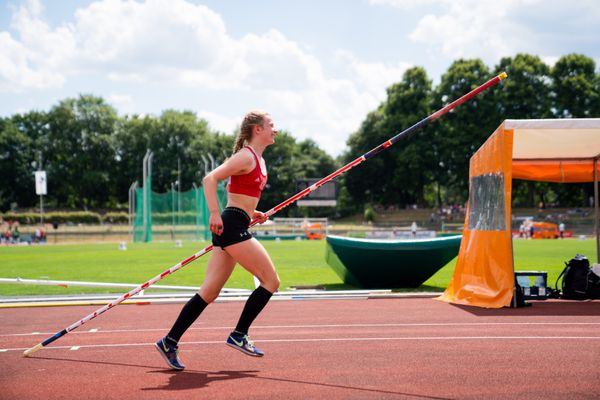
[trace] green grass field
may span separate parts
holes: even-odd
[[[17,278],[129,283],[140,284],[181,261],[205,246],[205,242],[196,243],[188,242],[178,248],[171,242],[146,244],[129,244],[126,251],[119,250],[117,244],[48,245],[42,246],[0,247],[0,278]],[[348,288],[325,262],[325,241],[291,241],[271,242],[262,242],[274,261],[282,282],[281,289],[285,290],[291,286],[310,285],[321,285],[331,290]],[[553,286],[556,279],[564,267],[564,263],[578,253],[586,255],[591,262],[595,262],[595,240],[514,240],[514,255],[516,270],[534,270],[547,271],[549,284]],[[0,296],[56,294],[95,293],[124,293],[127,289],[114,289],[28,285],[0,284]],[[157,284],[166,285],[200,286],[209,255],[205,255]],[[454,270],[456,259],[449,263],[417,290],[434,291],[443,291],[450,280]],[[253,288],[253,280],[250,274],[238,266],[227,283],[226,288]]]

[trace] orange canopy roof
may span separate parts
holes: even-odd
[[[505,120],[503,124],[504,130],[512,130],[514,135],[512,171],[513,179],[518,179],[557,182],[592,182],[594,178],[594,159],[600,157],[600,118],[586,119]]]

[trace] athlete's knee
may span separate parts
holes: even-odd
[[[198,293],[201,298],[207,303],[209,304],[215,301],[218,296],[220,292],[220,289],[219,291],[207,289],[201,287]]]
[[[263,282],[263,286],[272,293],[275,293],[279,288],[281,283],[279,278],[277,274],[273,274],[275,275],[271,276]]]

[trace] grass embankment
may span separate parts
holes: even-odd
[[[129,244],[126,251],[119,250],[117,244],[95,244],[0,247],[0,278],[17,278],[129,283],[140,284],[181,261],[205,246],[206,242],[184,242],[182,247],[175,247],[173,242],[146,244]],[[330,290],[348,288],[325,262],[325,241],[287,241],[275,242],[265,241],[264,245],[274,261],[282,282],[281,289],[285,290],[291,286],[310,285],[321,285]],[[579,252],[595,261],[595,240],[514,240],[515,264],[517,270],[534,270],[547,271],[549,283],[553,286],[566,261]],[[0,296],[25,295],[92,293],[122,293],[128,290],[95,288],[0,284]],[[160,285],[174,285],[197,286],[203,281],[208,254],[161,281]],[[416,290],[443,291],[450,280],[454,270],[455,258]],[[253,289],[253,278],[239,266],[233,273],[225,287]],[[416,289],[405,289],[412,292]]]

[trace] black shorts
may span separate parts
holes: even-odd
[[[223,231],[221,235],[212,234],[212,242],[213,246],[217,246],[222,248],[251,239],[253,236],[248,230],[251,219],[245,211],[239,208],[233,207],[227,207],[222,212],[221,216],[223,223]]]

